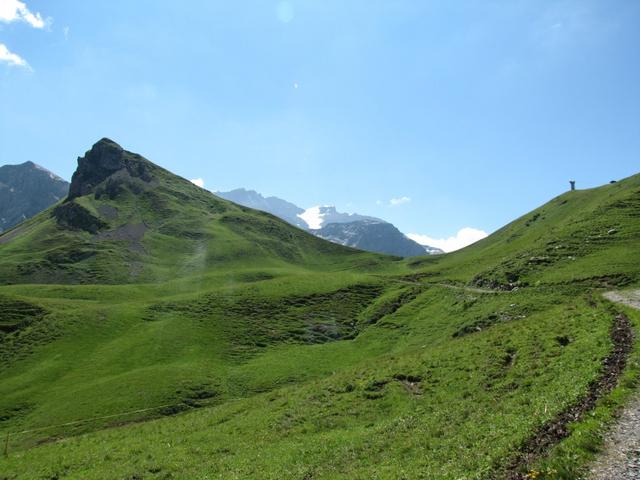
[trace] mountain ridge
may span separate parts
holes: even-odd
[[[48,170],[33,162],[28,161],[18,165],[5,165],[0,167],[0,232],[11,228],[64,198],[70,184]]]
[[[308,224],[297,215],[304,212],[303,209],[287,201],[274,196],[265,197],[254,190],[248,190],[243,188],[239,188],[226,192],[212,192],[216,195],[247,207],[265,211],[279,217],[300,228],[306,228]]]
[[[312,262],[310,256],[320,260],[328,255],[358,255],[356,251],[329,244],[267,213],[235,205],[152,163],[140,155],[127,151],[109,139],[102,139],[78,159],[78,167],[73,176],[69,197],[54,209],[44,211],[18,226],[9,238],[0,239],[6,246],[8,258],[14,260],[0,265],[1,281],[52,283],[64,281],[85,282],[113,282],[118,283],[154,281],[161,277],[170,277],[172,270],[189,265],[193,268],[206,269],[206,264],[217,262],[244,264],[268,252],[285,264]],[[214,237],[219,237],[219,244],[207,243]]]
[[[314,234],[327,240],[347,246],[358,248],[364,250],[394,254],[406,257],[421,256],[427,253],[425,248],[404,235],[393,225],[385,221],[368,219],[350,222],[328,223],[319,229],[313,230]]]
[[[390,223],[375,217],[362,215],[355,213],[346,213],[338,212],[335,206],[330,205],[311,207],[305,210],[292,203],[274,196],[266,197],[255,191],[241,188],[226,192],[213,192],[219,196],[251,208],[255,208],[269,212],[298,227],[306,230],[319,237],[335,243],[367,251],[405,257],[444,253],[440,249],[422,245],[410,239]]]
[[[94,144],[84,157],[80,157],[78,167],[74,173],[71,183],[64,182],[53,198],[47,201],[39,199],[41,192],[35,192],[29,196],[34,206],[29,208],[23,207],[12,220],[6,222],[5,229],[12,227],[36,214],[63,198],[68,198],[53,214],[61,225],[87,230],[94,234],[105,224],[79,204],[65,204],[76,198],[91,193],[113,197],[117,195],[116,190],[125,184],[130,188],[143,190],[149,186],[153,172],[157,167],[140,156],[125,151],[115,142],[105,137]],[[442,253],[439,249],[421,245],[409,239],[390,224],[378,218],[351,213],[341,213],[333,206],[312,207],[306,210],[275,196],[265,197],[255,191],[241,188],[227,192],[212,192],[216,195],[244,206],[270,213],[299,228],[338,244],[373,252],[406,257],[420,255]],[[54,182],[63,182],[57,175],[31,162],[27,162],[22,166],[46,174]],[[109,177],[113,177],[96,192],[95,188]],[[385,231],[386,239],[380,237],[381,231]],[[354,235],[353,228],[358,228],[358,235]],[[383,222],[391,226],[377,226]],[[352,222],[362,222],[356,226]]]

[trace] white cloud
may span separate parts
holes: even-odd
[[[194,179],[189,180],[194,184],[201,188],[204,188],[204,184],[205,184],[204,180],[201,178],[198,178]]]
[[[26,68],[30,70],[32,69],[27,62],[23,58],[16,54],[11,52],[4,44],[0,43],[0,63],[4,62],[11,66],[18,66]]]
[[[392,198],[388,203],[392,206],[397,206],[408,203],[412,200],[410,198],[406,196],[401,196],[403,197],[396,198]]]
[[[23,21],[35,28],[41,29],[45,27],[45,22],[39,13],[33,13],[27,8],[26,4],[18,0],[0,0],[0,21],[8,23],[16,21]]]
[[[450,252],[460,249],[486,237],[487,237],[488,233],[482,230],[469,227],[466,227],[459,230],[455,236],[447,238],[436,239],[426,235],[414,234],[407,234],[408,237],[420,244],[439,248],[446,252]]]

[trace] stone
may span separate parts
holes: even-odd
[[[101,229],[108,225],[94,215],[86,208],[74,202],[67,202],[60,205],[53,210],[53,217],[56,218],[58,224],[63,227],[75,230],[82,230],[91,233],[96,233]]]
[[[147,183],[151,181],[152,177],[150,164],[139,156],[128,152],[115,142],[107,138],[99,140],[83,157],[78,158],[78,167],[72,178],[69,192],[68,201],[81,196],[96,192],[96,187],[108,179],[112,178],[117,174],[117,184],[127,183],[127,179],[135,178]]]

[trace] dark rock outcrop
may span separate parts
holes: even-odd
[[[104,138],[99,141],[82,157],[78,158],[78,167],[73,175],[68,198],[69,200],[92,193],[106,193],[112,198],[118,195],[122,184],[130,183],[137,184],[137,182],[130,182],[131,178],[148,184],[153,179],[151,164],[138,155],[125,151],[121,146],[109,139]],[[104,191],[97,191],[97,187],[106,180],[111,180],[106,186]]]
[[[101,229],[108,225],[94,215],[86,208],[74,202],[67,202],[54,208],[53,215],[59,225],[68,228],[75,230],[82,230],[91,233],[96,233]]]

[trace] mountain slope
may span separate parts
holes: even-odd
[[[0,246],[4,261],[0,266],[0,282],[23,283],[108,283],[147,282],[174,278],[177,272],[194,274],[222,264],[240,269],[259,264],[274,266],[294,264],[311,265],[334,261],[334,256],[366,258],[356,252],[323,242],[266,213],[247,209],[221,199],[181,178],[175,176],[138,155],[126,151],[110,140],[102,139],[78,161],[78,170],[74,174],[67,199],[54,209],[43,212],[0,239]]]
[[[69,188],[69,183],[32,162],[26,162],[19,165],[7,165],[0,167],[0,232],[7,230],[56,203],[66,196]]]
[[[243,188],[239,188],[226,192],[214,192],[217,196],[241,205],[270,213],[300,228],[307,228],[307,223],[298,216],[305,210],[291,203],[274,196],[265,197],[252,190],[247,190]]]
[[[332,206],[320,206],[312,207],[306,210],[276,197],[264,197],[255,191],[242,189],[237,189],[227,192],[215,192],[216,195],[244,206],[261,210],[271,213],[294,225],[307,230],[311,233],[334,243],[340,244],[367,251],[405,257],[442,253],[439,249],[422,246],[407,237],[391,224],[377,218],[355,214],[342,213]]]
[[[637,333],[640,313],[610,304],[599,295],[612,285],[637,287],[640,282],[639,250],[640,176],[596,189],[566,193],[473,246],[451,254],[400,261],[331,244],[264,214],[228,203],[105,141],[85,156],[78,173],[84,185],[62,213],[49,210],[0,238],[0,268],[19,282],[31,281],[34,275],[15,266],[20,251],[47,259],[48,284],[8,283],[0,286],[0,312],[11,312],[0,320],[0,437],[9,436],[9,458],[0,459],[0,478],[282,478],[286,479],[385,478],[522,478],[530,468],[540,477],[575,479],[596,450],[602,425],[629,394],[639,377],[637,347],[631,354],[613,393],[600,392],[600,401],[573,425],[561,425],[568,436],[556,446],[553,439],[522,462],[518,460],[531,442],[589,393],[615,349],[617,317],[626,316]],[[47,253],[81,240],[92,249],[99,235],[133,223],[130,217],[146,226],[138,257],[140,274],[119,277],[80,257],[73,263]],[[127,238],[109,239],[109,248],[94,255],[117,271],[137,231],[126,228]],[[118,170],[105,169],[116,157]],[[169,222],[172,234],[159,232]]]
[[[553,283],[586,282],[598,286],[624,285],[637,281],[637,266],[640,259],[638,244],[640,237],[640,175],[635,175],[618,182],[587,190],[569,191],[553,199],[546,204],[503,227],[488,237],[464,249],[455,255],[422,259],[409,263],[416,271],[431,272],[477,285],[508,289],[545,282]]]
[[[333,242],[367,251],[377,252],[406,257],[419,256],[427,254],[425,248],[405,236],[395,227],[387,222],[370,220],[361,220],[356,222],[340,223],[330,223],[312,232],[317,236]]]

